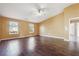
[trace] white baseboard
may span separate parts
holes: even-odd
[[[31,35],[27,35],[29,36],[24,36],[18,37],[8,38],[0,39],[0,41],[4,40],[15,39],[23,38],[33,36]]]
[[[64,41],[70,41],[68,39],[64,39]]]
[[[41,36],[50,37],[55,38],[64,39],[64,37],[59,37],[55,36],[45,35],[39,35]]]

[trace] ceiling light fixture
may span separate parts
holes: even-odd
[[[42,8],[40,5],[36,5],[36,11],[37,9],[36,15],[42,16],[46,14],[46,8],[43,6]]]

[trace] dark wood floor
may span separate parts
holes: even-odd
[[[79,44],[76,42],[70,42],[64,41],[61,39],[50,38],[46,37],[37,36],[35,37],[31,37],[18,39],[10,40],[1,41],[0,44],[0,56],[68,56],[73,55],[74,56],[79,55]]]

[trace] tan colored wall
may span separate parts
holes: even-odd
[[[34,29],[35,27],[34,32],[35,33],[29,33],[29,25],[28,27],[29,22],[21,21],[20,22],[20,36],[33,35],[31,36],[38,35],[39,35],[39,24],[37,23],[34,24]]]
[[[69,40],[69,21],[71,18],[79,17],[79,4],[76,4],[72,5],[64,9],[64,15],[65,23],[65,27],[67,27],[68,29],[66,32],[65,30],[65,35],[64,35],[66,40]]]
[[[40,22],[41,26],[44,26],[45,28],[46,33],[45,31],[45,33],[41,33],[41,35],[47,35],[51,36],[64,37],[64,40],[69,40],[69,22],[71,18],[74,18],[79,17],[79,4],[74,4],[70,6],[66,8],[65,8],[63,13],[55,16],[56,17],[49,18],[48,20],[44,21],[41,23]]]
[[[2,33],[0,37],[2,38],[6,38],[19,37],[31,35],[34,36],[34,35],[38,35],[38,30],[39,32],[38,28],[38,24],[35,24],[34,22],[35,28],[35,32],[33,33],[29,33],[29,26],[28,26],[30,22],[19,20],[10,20],[6,17],[0,17],[0,20],[2,28],[0,29],[2,29]],[[8,28],[8,22],[10,21],[15,21],[19,22],[19,34],[11,34],[13,35],[9,34],[8,30],[9,26]]]
[[[18,22],[20,22],[20,30],[19,31],[20,34],[17,35],[10,35],[8,34],[8,26],[7,26],[7,23],[8,23],[8,18],[5,17],[0,17],[0,27],[2,28],[0,29],[0,34],[2,34],[2,35],[0,35],[0,39],[1,37],[6,38],[6,37],[15,37],[15,36],[39,35],[39,26],[44,26],[45,27],[45,33],[43,33],[40,31],[41,32],[40,34],[42,35],[50,35],[50,36],[64,37],[66,40],[69,40],[69,19],[71,19],[71,18],[79,17],[79,4],[75,4],[64,9],[64,12],[60,14],[55,16],[56,16],[48,19],[49,19],[40,23],[40,24],[35,24],[35,32],[34,33],[31,33],[31,34],[29,33],[28,24],[30,22],[20,21],[20,20]],[[65,30],[65,27],[67,28],[67,30]],[[3,35],[3,36],[2,36]]]
[[[3,36],[1,35],[2,33],[2,21],[0,21],[0,38]],[[0,18],[1,20],[1,16]]]
[[[40,26],[44,26],[45,30],[45,33],[40,32],[42,33],[39,34],[44,35],[55,36],[60,37],[64,37],[64,13],[62,13],[54,17],[47,19],[49,20],[43,21],[44,22],[40,23]]]

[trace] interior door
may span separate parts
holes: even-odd
[[[69,31],[69,40],[71,41],[75,41],[76,35],[75,37],[76,31],[75,26],[75,22],[70,22]]]
[[[79,22],[77,22],[77,39],[79,43]]]
[[[72,41],[79,41],[79,21],[71,21],[70,24],[70,31],[68,32],[70,32],[69,36],[69,40]]]

